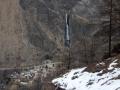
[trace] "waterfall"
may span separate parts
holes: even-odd
[[[70,33],[69,24],[69,20],[70,16],[67,14],[66,13],[65,22],[65,46],[68,47],[70,46]]]

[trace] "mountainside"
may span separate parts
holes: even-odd
[[[31,55],[34,55],[35,51],[34,49],[29,47],[27,43],[28,43],[27,39],[25,38],[26,34],[25,35],[26,29],[26,27],[25,22],[23,17],[25,17],[22,14],[22,10],[19,3],[19,0],[0,0],[0,67],[14,67],[18,66],[19,68],[20,64],[24,64],[26,61],[31,62],[31,57],[34,57]]]
[[[58,76],[67,71],[69,65],[69,69],[78,67],[81,69],[73,70],[69,73],[61,78],[56,79],[56,80],[52,82],[60,88],[78,90],[80,82],[84,85],[84,90],[93,89],[91,90],[98,89],[104,89],[105,86],[108,90],[107,85],[110,87],[116,83],[119,83],[119,71],[120,71],[119,67],[119,56],[117,56],[120,52],[120,0],[103,0],[0,0],[0,90],[39,90],[37,89],[46,90],[54,90],[55,88],[51,81],[53,78]],[[68,22],[69,20],[69,26],[68,28],[70,32],[70,48],[65,47],[65,39],[66,19],[66,15],[70,16]],[[110,40],[109,36],[111,33],[111,57],[108,55],[109,51],[109,40]],[[119,84],[110,90],[119,90]],[[87,78],[84,83],[82,79],[79,78]],[[117,65],[113,68],[110,63]],[[83,68],[81,67],[87,67],[85,70],[81,71]],[[69,79],[69,74],[70,74],[70,78],[75,79],[73,80]],[[71,76],[71,73],[75,73],[76,74]],[[114,62],[117,58],[118,61]],[[72,83],[73,86],[69,87]],[[98,86],[93,88],[94,85]],[[109,66],[112,69],[109,70]],[[99,87],[101,84],[103,87]],[[109,31],[111,27],[111,32]],[[96,74],[101,74],[101,76]]]
[[[108,41],[109,19],[110,21],[109,16],[107,12],[109,12],[110,3],[109,1],[99,0],[100,1],[92,0],[39,0],[0,0],[0,55],[0,61],[1,67],[14,67],[23,66],[40,63],[48,58],[54,61],[56,58],[60,60],[65,58],[60,56],[64,54],[64,40],[65,14],[69,12],[70,12],[70,19],[71,41],[71,51],[73,60],[76,59],[75,63],[79,62],[80,63],[86,63],[94,61],[99,60],[103,57],[104,53],[108,52]],[[120,21],[119,8],[119,4],[120,2],[118,0],[114,0],[113,3],[113,14],[112,21],[113,26],[112,47],[120,42],[119,34],[120,35],[119,25]],[[6,62],[8,63],[6,66]],[[91,48],[86,48],[89,47]],[[89,60],[87,59],[90,58]]]

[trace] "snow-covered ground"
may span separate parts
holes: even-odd
[[[117,59],[113,61],[109,66],[107,70],[109,70],[105,73],[104,74],[102,69],[100,72],[91,73],[84,70],[88,67],[84,67],[79,69],[74,69],[69,72],[65,74],[61,77],[57,78],[52,81],[53,84],[57,86],[66,90],[109,90],[107,89],[112,90],[120,90],[120,68],[115,68],[115,67],[117,64]]]

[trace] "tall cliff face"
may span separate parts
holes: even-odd
[[[21,9],[19,5],[19,1],[17,0],[11,0],[13,1],[7,0],[0,0],[0,62],[1,66],[6,63],[13,65],[15,65],[12,63],[18,62],[17,58],[23,58],[24,56],[25,55],[21,52],[24,50],[25,46],[23,43],[23,30],[25,30],[25,27],[22,14],[21,13]]]
[[[97,1],[95,0],[0,0],[0,62],[1,66],[7,63],[8,61],[8,66],[10,65],[15,66],[27,64],[32,64],[39,63],[43,60],[45,60],[45,56],[48,55],[54,57],[58,53],[62,53],[64,48],[64,41],[63,43],[64,32],[65,14],[70,11],[71,12],[70,25],[71,30],[72,34],[71,36],[72,52],[72,57],[77,61],[83,61],[87,60],[88,62],[88,59],[95,60],[102,57],[103,53],[107,51],[108,41],[108,35],[104,31],[108,32],[109,28],[103,28],[104,24],[103,22],[109,22],[109,16],[106,14],[101,14],[106,8],[106,3],[110,3],[102,0]],[[113,36],[114,40],[116,40],[115,38],[120,34],[120,30],[116,29],[117,34],[116,32]],[[120,39],[119,37],[116,42],[117,43],[118,43]],[[113,3],[118,5],[116,6],[120,5],[118,3]],[[118,22],[114,22],[115,25]],[[118,1],[117,0],[113,2],[118,2]],[[118,21],[119,23],[119,18]]]

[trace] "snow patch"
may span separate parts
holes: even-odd
[[[117,59],[111,63],[108,68],[108,70],[111,70],[110,72],[108,71],[108,72],[103,74],[102,73],[103,73],[103,70],[99,72],[92,73],[84,71],[86,67],[78,69],[74,69],[70,71],[70,72],[66,74],[61,77],[57,78],[52,81],[53,84],[60,87],[61,88],[65,89],[66,90],[108,90],[106,89],[113,90],[120,90],[120,79],[117,79],[118,76],[120,76],[120,68],[114,68],[115,65],[117,65]],[[103,75],[100,76],[100,74],[102,74]]]
[[[117,59],[113,61],[109,66],[108,70],[110,70],[114,69],[114,65],[115,67],[118,63],[117,64],[118,59]]]

